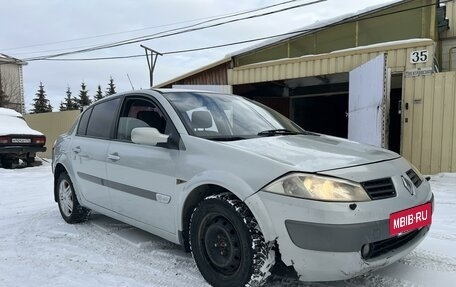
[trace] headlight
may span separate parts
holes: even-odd
[[[360,184],[345,180],[302,173],[295,173],[284,177],[270,184],[263,189],[265,191],[290,196],[299,197],[309,199],[326,201],[347,202],[370,201],[369,196]]]

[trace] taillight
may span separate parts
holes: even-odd
[[[46,141],[46,139],[43,135],[43,137],[35,137],[32,139],[32,143],[41,145],[45,145]]]
[[[5,136],[0,136],[0,144],[7,144],[11,142],[11,137]]]

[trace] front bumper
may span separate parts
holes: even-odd
[[[424,239],[430,227],[424,227],[419,230],[399,236],[389,237],[389,217],[392,213],[433,201],[433,196],[428,182],[424,181],[413,196],[404,188],[401,177],[410,166],[400,159],[392,161],[378,164],[387,172],[381,174],[392,178],[397,194],[392,198],[356,203],[356,209],[349,208],[351,203],[343,203],[325,202],[294,198],[266,192],[259,192],[247,199],[247,204],[252,207],[254,213],[263,210],[268,222],[264,220],[258,220],[268,240],[276,240],[281,254],[281,259],[285,264],[294,268],[302,281],[331,281],[348,279],[378,268],[387,266],[405,256],[410,252]],[[369,168],[363,167],[355,167],[349,174],[354,177],[360,177],[352,180],[362,181],[369,180],[363,173],[368,173]],[[367,244],[371,250],[363,256],[362,247]],[[343,177],[334,170],[334,176]],[[342,171],[339,173],[346,173],[347,169]]]

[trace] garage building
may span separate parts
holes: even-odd
[[[256,100],[273,108],[290,118],[307,130],[333,135],[388,148],[401,154],[426,173],[435,173],[445,171],[456,171],[456,34],[456,1],[406,0],[375,7],[303,28],[293,34],[273,39],[229,55],[219,61],[161,84],[156,87],[208,89],[231,92]]]

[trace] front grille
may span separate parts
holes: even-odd
[[[393,183],[391,179],[392,178],[381,178],[383,179],[379,179],[368,181],[361,183],[371,199],[374,200],[389,198],[397,196],[396,195],[396,191]]]
[[[422,181],[421,179],[413,169],[411,169],[406,172],[407,175],[413,183],[417,188],[421,185]]]
[[[403,246],[413,239],[420,233],[421,229],[417,229],[404,235],[386,239],[384,240],[371,243],[371,248],[369,253],[365,256],[362,257],[365,259],[370,259],[378,257],[389,252],[390,251],[394,250]]]

